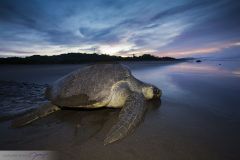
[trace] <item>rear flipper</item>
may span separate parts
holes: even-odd
[[[115,142],[116,141],[121,139],[134,130],[134,129],[142,120],[144,116],[144,114],[146,110],[145,100],[143,95],[139,93],[131,93],[128,97],[126,101],[125,105],[121,111],[119,115],[119,119],[117,123],[112,127],[105,140],[104,141],[104,145]]]
[[[54,105],[49,102],[45,102],[47,103],[44,103],[38,108],[33,111],[22,116],[12,121],[12,127],[20,127],[28,124],[40,118],[48,115],[56,111],[60,110],[60,108],[59,107]]]

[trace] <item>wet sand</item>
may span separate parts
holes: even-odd
[[[43,94],[44,87],[65,74],[73,70],[84,66],[82,65],[40,65],[30,66],[0,66],[1,75],[0,82],[1,115],[0,122],[0,150],[56,150],[62,159],[127,159],[155,159],[167,159],[172,160],[179,159],[186,160],[191,159],[198,160],[207,159],[211,160],[232,159],[240,159],[240,154],[238,150],[240,141],[240,102],[239,98],[240,88],[239,82],[240,78],[240,62],[220,62],[209,62],[205,61],[201,63],[188,62],[173,64],[142,63],[128,64],[135,76],[143,81],[154,84],[163,90],[163,94],[161,103],[157,101],[148,104],[148,110],[144,122],[131,134],[122,140],[110,145],[104,146],[103,141],[108,131],[117,119],[119,110],[114,109],[84,110],[63,110],[49,116],[41,119],[23,128],[10,128],[10,122],[14,117],[37,106],[36,104],[44,101]],[[22,82],[26,82],[23,86]]]

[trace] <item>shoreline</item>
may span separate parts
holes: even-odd
[[[24,127],[18,128],[10,128],[11,119],[0,122],[1,133],[0,140],[0,150],[53,150],[58,152],[62,159],[97,159],[101,160],[110,159],[121,160],[123,159],[128,160],[137,159],[141,160],[150,159],[156,160],[163,159],[179,159],[183,160],[190,159],[198,160],[207,159],[215,159],[220,160],[229,159],[238,160],[240,155],[236,149],[238,147],[240,140],[239,136],[240,132],[239,124],[240,120],[239,108],[240,102],[237,96],[240,91],[239,84],[240,76],[234,73],[238,71],[240,65],[236,66],[228,65],[224,61],[220,67],[217,62],[208,64],[207,62],[197,63],[193,62],[182,63],[171,63],[164,65],[153,62],[149,63],[130,63],[129,66],[133,74],[139,79],[147,83],[151,83],[162,89],[163,95],[159,104],[149,104],[144,121],[140,124],[136,130],[121,141],[105,146],[103,145],[103,141],[109,130],[118,118],[119,110],[109,109],[94,110],[90,111],[80,110],[63,110],[43,118]],[[34,107],[39,99],[42,85],[51,83],[60,77],[76,69],[85,65],[79,64],[77,65],[26,65],[24,66],[14,65],[2,67],[0,64],[1,80],[14,80],[16,84],[2,84],[4,89],[0,89],[0,98],[5,102],[0,105],[2,113],[5,109],[6,112],[15,111],[30,107]],[[40,84],[39,88],[33,84]],[[23,82],[28,83],[23,86]],[[18,99],[15,97],[23,97]]]
[[[173,60],[131,60],[115,61],[110,61],[112,60],[106,61],[88,61],[77,63],[50,63],[52,62],[48,63],[0,63],[0,66],[5,65],[77,65],[86,64],[103,63],[171,63],[182,62],[191,61],[194,59],[175,59]]]

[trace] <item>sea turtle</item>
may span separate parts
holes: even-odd
[[[145,101],[161,97],[162,91],[153,85],[142,82],[134,77],[129,69],[124,65],[119,63],[115,64],[94,64],[72,72],[54,82],[54,83],[46,88],[45,97],[49,100],[36,110],[21,117],[14,121],[13,126],[23,126],[39,118],[61,109],[71,107],[76,108],[98,108],[102,107],[121,108],[118,121],[111,129],[103,143],[106,144],[111,143],[124,137],[135,128],[136,125],[140,123],[144,115],[146,108]]]

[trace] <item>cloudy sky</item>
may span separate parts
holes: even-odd
[[[148,54],[160,56],[187,57],[228,54],[239,55],[240,47],[240,1],[236,0],[0,0],[0,57],[17,56],[26,56],[35,54],[48,55],[58,54],[71,52],[100,53],[125,56]]]

